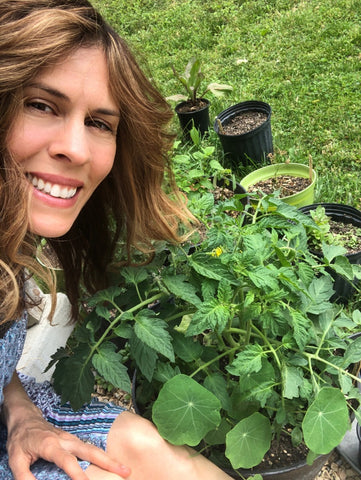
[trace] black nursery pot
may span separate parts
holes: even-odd
[[[241,166],[255,165],[256,166],[266,163],[268,154],[273,153],[273,143],[271,127],[271,109],[270,105],[264,102],[255,100],[251,101],[246,101],[232,106],[223,111],[215,118],[214,129],[218,135],[224,152],[225,160],[227,166],[236,171]],[[243,134],[237,135],[228,135],[221,133],[219,123],[224,127],[236,116],[246,111],[254,111],[267,114],[267,118],[263,124],[252,130]]]
[[[187,101],[181,102],[175,107],[175,111],[179,119],[180,125],[183,131],[184,138],[188,140],[190,139],[189,133],[193,126],[200,132],[201,136],[204,136],[208,131],[210,124],[209,109],[210,103],[208,99],[200,99],[206,104],[202,109],[196,110],[188,112],[181,112],[180,109],[188,103]]]
[[[351,224],[361,228],[361,211],[351,206],[342,204],[332,203],[317,203],[299,208],[303,213],[308,214],[320,205],[324,207],[326,215],[330,217],[332,220],[341,222],[345,224]],[[330,272],[334,279],[334,287],[335,293],[331,300],[342,303],[346,303],[356,291],[354,287],[339,275],[333,272]],[[361,244],[360,246],[360,251],[352,254],[345,254],[351,264],[361,264]]]
[[[238,470],[239,473],[235,473],[234,471],[225,469],[225,473],[226,473],[235,479],[240,479],[239,472],[246,478],[254,475],[258,473],[262,475],[263,479],[272,480],[314,480],[315,478],[329,458],[330,454],[318,456],[310,466],[304,461],[286,467],[274,469],[258,471],[256,466],[253,470]]]

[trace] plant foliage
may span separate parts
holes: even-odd
[[[55,387],[60,391],[63,401],[69,401],[76,409],[90,399],[97,373],[105,380],[130,393],[132,372],[137,371],[137,404],[152,418],[162,435],[172,443],[222,448],[232,468],[249,468],[258,464],[268,450],[271,441],[290,429],[295,442],[303,441],[313,454],[328,453],[338,444],[349,427],[349,412],[360,399],[355,366],[361,359],[361,338],[352,341],[349,336],[361,329],[361,313],[356,311],[349,315],[343,306],[329,301],[333,294],[333,280],[327,270],[337,265],[338,255],[319,259],[308,248],[309,230],[320,229],[309,216],[271,196],[262,197],[256,211],[243,206],[241,194],[230,199],[210,202],[206,209],[193,210],[206,226],[206,236],[198,246],[168,247],[159,252],[151,265],[120,270],[115,284],[88,300],[87,304],[92,310],[74,332],[66,348],[56,353]],[[352,265],[342,273],[351,281],[360,275],[360,267]]]

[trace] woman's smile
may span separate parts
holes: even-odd
[[[22,167],[30,186],[29,226],[32,232],[45,237],[55,237],[62,236],[69,230],[87,201],[101,182],[109,173],[113,165],[116,148],[116,140],[119,118],[119,111],[110,93],[106,60],[101,49],[93,47],[79,49],[53,67],[42,70],[24,89],[23,109],[11,129],[7,145],[12,156]]]

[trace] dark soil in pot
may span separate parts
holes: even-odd
[[[182,113],[191,113],[199,110],[206,107],[207,106],[207,102],[206,102],[202,99],[197,99],[196,102],[188,101],[183,102],[180,106],[177,107],[177,112]]]
[[[336,222],[331,219],[329,223],[330,225],[330,233],[335,236],[338,240],[347,250],[347,254],[353,254],[359,252],[361,249],[361,228],[349,223]]]
[[[248,192],[254,192],[261,191],[265,194],[271,194],[275,191],[279,189],[281,198],[292,195],[301,191],[308,187],[311,183],[310,179],[308,178],[291,176],[287,175],[279,175],[279,176],[259,181],[248,188]]]
[[[236,115],[227,123],[222,126],[222,133],[229,135],[239,135],[253,130],[264,123],[269,116],[265,113],[257,111],[245,111]]]

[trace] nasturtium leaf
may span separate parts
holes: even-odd
[[[240,421],[226,436],[226,456],[231,462],[233,468],[250,468],[259,464],[270,447],[271,441],[271,427],[269,419],[265,417],[258,412]]]
[[[131,392],[131,384],[127,370],[127,369],[122,363],[122,356],[114,351],[114,345],[110,343],[105,343],[100,346],[97,353],[93,355],[92,362],[94,367],[101,376],[108,382],[109,382],[116,387],[127,392]]]
[[[161,319],[157,318],[155,313],[151,310],[142,310],[137,314],[135,318],[134,333],[141,341],[157,352],[163,355],[173,362],[174,360],[174,353],[170,334],[167,330],[167,323]]]
[[[346,399],[340,390],[330,387],[326,387],[321,389],[313,402],[308,409],[302,423],[304,438],[306,445],[314,452],[318,454],[324,454],[328,453],[340,443],[350,425],[349,420],[349,414]]]
[[[153,405],[153,420],[163,438],[176,445],[181,445],[186,444],[192,446],[197,445],[208,432],[216,428],[221,421],[220,412],[221,405],[217,397],[194,380],[186,375],[180,374],[167,381],[161,389],[157,399]]]

